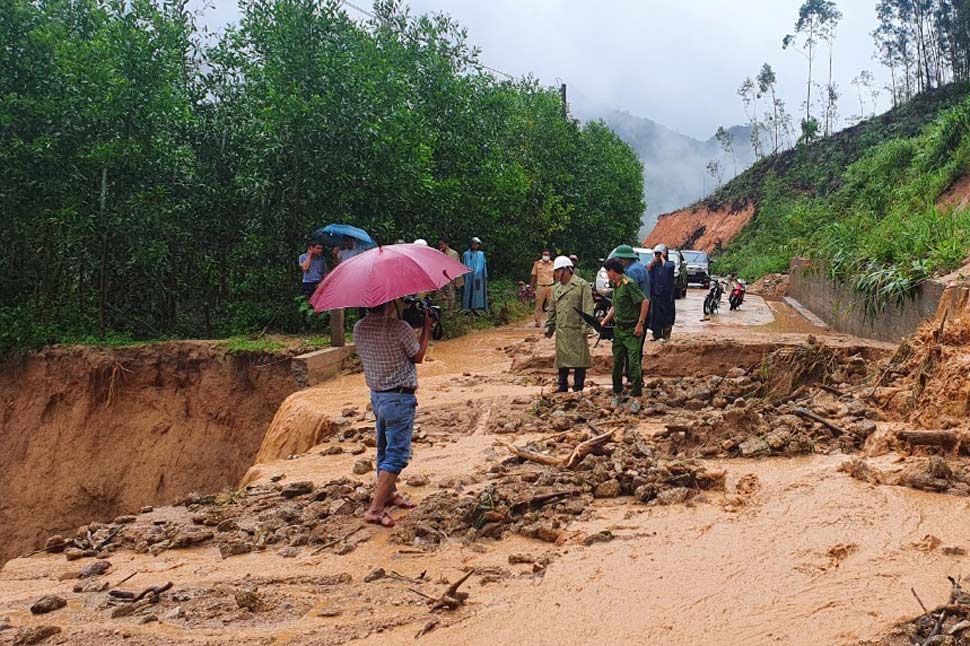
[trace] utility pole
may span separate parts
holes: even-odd
[[[567,93],[566,83],[562,83],[560,87],[561,101],[562,117],[564,121],[568,121]]]

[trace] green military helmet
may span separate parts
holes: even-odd
[[[630,245],[619,245],[615,250],[612,257],[623,259],[638,260],[638,256]]]

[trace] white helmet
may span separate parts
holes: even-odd
[[[662,244],[658,244],[653,249],[654,253],[662,253],[660,254],[667,252],[668,249],[667,249],[666,245]]]
[[[421,246],[429,246],[427,241],[424,239],[420,239],[420,238],[415,240],[413,244]]]
[[[554,271],[565,268],[572,268],[574,267],[573,263],[569,257],[565,256],[559,256],[555,259],[553,267]]]

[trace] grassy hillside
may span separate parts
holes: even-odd
[[[970,172],[970,86],[952,85],[921,96],[885,114],[808,145],[802,145],[758,163],[706,200],[711,206],[752,200],[758,208],[750,224],[716,258],[718,272],[735,272],[752,279],[769,272],[785,271],[792,256],[801,255],[827,260],[833,277],[849,282],[863,298],[868,309],[876,310],[891,300],[903,300],[926,276],[956,268],[970,253],[970,212],[936,208],[938,198],[952,183]]]

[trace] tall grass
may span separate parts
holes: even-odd
[[[799,195],[785,176],[765,179],[756,217],[737,239],[715,259],[716,271],[735,271],[750,280],[769,272],[786,270],[792,256],[801,255],[826,262],[829,278],[851,285],[868,315],[878,314],[890,303],[902,304],[927,277],[954,269],[970,256],[970,210],[951,211],[937,207],[938,198],[954,181],[970,173],[970,97],[944,111],[915,137],[889,139],[875,146],[843,171],[839,188],[824,196]],[[827,176],[831,169],[820,167],[817,173]],[[803,166],[798,170],[803,176],[809,171]],[[803,185],[812,178],[799,177]]]

